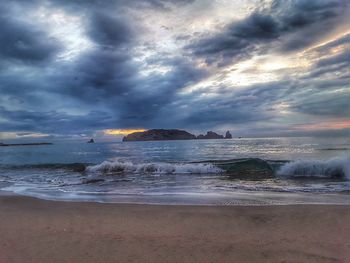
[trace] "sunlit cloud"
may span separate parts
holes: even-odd
[[[83,18],[75,15],[70,14],[61,9],[56,9],[54,10],[44,6],[42,6],[35,11],[30,13],[29,19],[36,21],[46,27],[49,31],[51,36],[59,39],[63,43],[65,47],[59,55],[58,58],[62,60],[70,60],[77,56],[81,53],[90,48],[93,47],[93,43],[86,37],[84,30]]]
[[[104,130],[104,134],[107,135],[125,135],[136,132],[143,132],[147,130],[143,129],[106,129],[108,130]]]

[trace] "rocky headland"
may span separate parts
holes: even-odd
[[[168,130],[164,129],[153,129],[142,132],[136,132],[129,134],[123,138],[123,141],[148,141],[167,140],[187,140],[196,139],[196,136],[183,130],[172,129]]]
[[[203,135],[201,134],[197,136],[197,139],[222,139],[225,137],[222,135],[220,135],[212,131],[208,131],[206,135]]]
[[[123,138],[123,141],[148,141],[171,140],[183,140],[206,139],[228,139],[233,138],[229,131],[226,132],[226,136],[220,135],[212,131],[208,131],[206,135],[201,134],[196,136],[184,130],[172,129],[152,129],[142,132],[136,132],[129,134]]]

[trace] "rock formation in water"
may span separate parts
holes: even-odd
[[[129,134],[123,138],[123,141],[149,141],[168,140],[187,140],[196,139],[196,136],[183,130],[172,129],[168,130],[164,129],[153,129],[142,132],[137,132]]]
[[[230,132],[228,130],[225,135],[225,139],[232,139],[232,136]]]
[[[212,131],[208,131],[206,135],[203,135],[201,134],[197,136],[197,139],[222,139],[224,138],[223,135],[220,135]]]
[[[94,139],[90,139],[87,143],[94,143],[95,142]]]
[[[225,137],[216,133],[212,131],[208,131],[205,135],[201,134],[196,137],[196,136],[188,132],[183,130],[171,129],[153,129],[142,132],[136,132],[129,134],[123,138],[123,141],[148,141],[171,140],[182,140],[205,139],[231,139],[232,137],[231,133],[227,130]]]

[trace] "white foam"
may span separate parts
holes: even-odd
[[[318,177],[322,178],[341,177],[345,177],[346,179],[350,179],[350,156],[340,158],[334,158],[327,160],[323,161],[317,160],[300,160],[288,163],[282,166],[276,175],[287,177]]]
[[[122,173],[141,173],[164,174],[215,174],[222,173],[223,170],[211,164],[197,163],[141,163],[137,164],[130,162],[115,161],[111,162],[109,161],[105,161],[100,164],[86,167],[86,171],[90,172],[111,173],[119,172]]]

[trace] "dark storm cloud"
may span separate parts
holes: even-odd
[[[35,82],[25,82],[20,85],[32,85],[18,89],[9,88],[2,91],[13,99],[21,98],[28,107],[28,102],[35,102],[44,108],[50,101],[50,97],[61,98],[67,98],[75,100],[72,105],[85,105],[85,108],[100,109],[96,114],[89,113],[83,116],[77,116],[55,111],[45,112],[29,110],[8,110],[3,107],[0,112],[0,116],[8,121],[7,125],[2,125],[3,130],[14,131],[18,130],[35,131],[50,133],[57,133],[65,131],[65,133],[83,132],[94,129],[103,129],[121,127],[149,127],[161,125],[162,119],[158,117],[165,108],[172,103],[177,92],[185,86],[200,79],[205,76],[206,72],[197,69],[190,63],[180,59],[167,61],[167,66],[173,68],[164,74],[153,74],[143,77],[138,74],[139,67],[128,60],[128,57],[111,51],[97,49],[81,56],[77,62],[71,68],[62,66],[60,72],[51,77]],[[52,83],[53,87],[50,87],[51,96],[41,93],[46,89],[42,85],[42,81]],[[12,88],[16,82],[12,79],[8,79]],[[48,101],[44,102],[46,97]]]
[[[197,68],[190,62],[179,58],[166,60],[164,66],[171,67],[171,70],[163,74],[152,74],[144,78],[139,79],[139,84],[126,95],[122,97],[120,101],[121,107],[120,109],[123,115],[121,122],[126,125],[137,126],[137,124],[142,125],[145,127],[153,127],[150,125],[157,125],[156,122],[161,123],[162,121],[162,111],[166,110],[175,99],[177,92],[186,86],[199,80],[207,76],[208,72]]]
[[[185,86],[204,77],[206,73],[184,58],[164,57],[154,57],[152,62],[138,62],[134,61],[133,48],[137,43],[136,36],[138,32],[137,22],[132,20],[125,12],[109,12],[108,5],[121,3],[127,8],[129,4],[125,1],[115,1],[105,2],[106,5],[100,5],[98,1],[70,2],[63,6],[63,1],[56,2],[46,2],[47,6],[54,5],[62,5],[65,9],[76,12],[75,5],[80,5],[84,14],[84,30],[87,36],[93,42],[93,47],[81,53],[73,60],[52,62],[47,69],[37,73],[32,69],[22,72],[21,78],[10,71],[4,72],[0,77],[2,83],[0,90],[3,96],[1,100],[3,104],[0,113],[1,118],[6,119],[7,123],[2,125],[2,129],[14,131],[19,130],[49,132],[64,132],[69,133],[97,129],[149,125],[166,105],[172,102],[174,94]],[[74,115],[54,110],[48,111],[41,111],[37,108],[45,109],[55,103],[51,99],[68,100],[74,108],[90,109],[86,115]],[[170,6],[188,3],[192,1],[142,1],[146,5],[157,6],[161,9]],[[161,73],[151,73],[146,76],[139,73],[149,63],[156,67],[161,66],[169,68],[167,72]],[[23,34],[28,37],[34,32],[26,23],[18,27]],[[10,110],[13,103],[26,108],[26,110]],[[39,35],[39,39],[49,42],[43,35]],[[45,48],[41,47],[41,56],[45,56]],[[15,17],[16,8],[9,8]],[[18,57],[20,52],[14,52]],[[37,50],[32,48],[32,53]],[[42,0],[36,3],[44,3]]]
[[[53,111],[47,111],[49,112],[41,111],[15,110],[10,111],[2,107],[0,107],[0,116],[8,120],[8,122],[0,126],[0,131],[17,131],[21,130],[28,131],[35,131],[44,133],[59,134],[75,134],[78,132],[92,131],[97,126],[104,126],[113,120],[112,116],[109,115],[104,112],[93,111],[88,114],[83,116],[73,115],[69,115],[61,112]]]
[[[136,74],[138,69],[136,65],[131,62],[129,55],[120,54],[120,52],[96,48],[81,55],[77,61],[73,64],[65,65],[65,64],[60,67],[60,73],[53,76],[51,79],[57,83],[55,91],[60,94],[65,94],[87,102],[95,102],[99,100],[107,99],[112,96],[119,96],[126,92],[136,84],[137,78]]]
[[[139,69],[138,65],[132,61],[132,56],[130,53],[133,43],[133,34],[129,26],[126,18],[118,17],[112,17],[108,12],[92,11],[87,20],[86,31],[87,35],[94,44],[94,47],[80,54],[76,61],[61,64],[58,68],[57,73],[52,76],[52,81],[58,84],[55,90],[58,93],[63,93],[83,101],[89,102],[101,100],[108,100],[108,98],[118,96],[130,90],[137,82],[137,73]]]
[[[3,76],[3,74],[0,74],[0,95],[1,93],[0,100],[0,106],[13,105],[18,105],[24,108],[33,105],[37,107],[41,107],[46,106],[45,99],[44,101],[44,96],[40,95],[40,91],[42,90],[43,86],[40,79],[34,81],[22,76],[19,78],[16,74],[12,74],[7,76]]]
[[[0,9],[0,58],[3,63],[8,61],[12,62],[29,63],[37,64],[38,63],[47,62],[57,54],[62,48],[58,40],[48,36],[48,34],[39,28],[34,25],[36,24],[30,25],[25,23],[11,16],[6,14],[4,9]]]
[[[73,99],[78,103],[89,107],[102,108],[114,116],[112,121],[99,126],[100,129],[118,127],[150,127],[156,123],[157,117],[164,108],[173,101],[175,94],[187,85],[194,83],[207,75],[206,71],[199,69],[186,58],[180,57],[155,56],[147,61],[135,62],[133,55],[133,47],[135,41],[132,25],[125,16],[111,16],[109,12],[93,11],[88,17],[86,28],[87,35],[94,44],[94,47],[81,54],[73,61],[65,62],[55,67],[55,73],[48,76],[46,81],[54,84],[50,91]],[[162,73],[155,72],[144,75],[139,73],[145,66],[166,67],[167,71]]]
[[[212,96],[207,96],[201,97],[201,95],[212,92],[209,90],[200,90],[176,99],[177,103],[165,111],[165,115],[178,111],[180,112],[174,116],[169,120],[170,124],[174,119],[178,118],[177,122],[184,126],[196,129],[205,129],[209,127],[214,127],[229,123],[231,125],[245,125],[260,121],[266,122],[271,120],[274,116],[271,110],[272,106],[280,101],[282,101],[290,95],[294,87],[294,83],[287,81],[278,81],[265,84],[258,84],[247,87],[240,91],[235,91],[230,88],[222,87],[217,87],[214,89],[217,93]]]
[[[131,31],[126,21],[121,18],[115,17],[105,13],[99,12],[94,12],[89,19],[89,23],[88,34],[92,40],[99,44],[109,46],[114,48],[131,41],[132,35]]]
[[[194,64],[184,58],[155,57],[146,62],[148,66],[167,67],[168,71],[164,73],[151,73],[146,76],[140,74],[143,65],[134,61],[132,53],[133,41],[133,33],[125,17],[124,20],[113,18],[107,13],[91,13],[87,30],[89,38],[97,45],[81,55],[74,63],[67,66],[63,65],[60,71],[64,75],[55,75],[53,79],[55,83],[60,83],[55,90],[60,94],[64,93],[80,101],[88,104],[95,103],[100,103],[116,116],[119,116],[118,121],[110,124],[107,128],[118,126],[148,126],[154,120],[163,107],[172,102],[173,96],[182,88],[206,76],[206,72],[197,68]]]
[[[72,70],[65,71],[65,77],[61,76],[55,76],[55,82],[59,84],[56,89],[57,94],[65,94],[76,99],[81,103],[98,106],[100,105],[109,110],[115,116],[119,116],[118,120],[103,128],[124,127],[134,127],[141,126],[146,127],[150,126],[162,109],[172,102],[176,93],[184,87],[206,76],[207,72],[196,68],[192,63],[182,59],[170,59],[163,62],[163,66],[171,67],[169,71],[163,74],[153,73],[146,76],[139,75],[140,65],[134,62],[131,62],[129,57],[113,51],[96,49],[85,54],[77,61]]]
[[[209,36],[204,36],[188,45],[186,49],[190,51],[195,55],[204,58],[208,64],[224,65],[245,58],[249,58],[256,52],[266,52],[267,49],[274,48],[282,52],[291,51],[303,48],[312,44],[336,25],[340,18],[346,14],[349,5],[348,1],[338,0],[327,1],[313,0],[274,0],[269,8],[259,8],[246,18],[238,22],[234,22],[228,25],[219,32]]]
[[[278,37],[279,31],[275,22],[270,16],[263,15],[258,13],[254,13],[245,20],[227,27],[223,32],[209,37],[205,37],[187,46],[186,48],[192,51],[195,56],[203,57],[208,64],[216,63],[220,66],[226,64],[231,63],[232,59],[238,60],[249,57],[257,49],[256,44],[260,42],[264,42]]]

